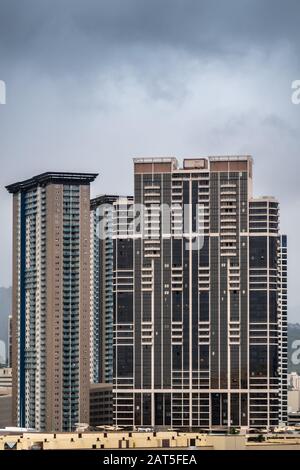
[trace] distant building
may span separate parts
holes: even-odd
[[[89,422],[89,413],[90,321],[90,183],[96,178],[97,174],[60,173],[54,172],[40,175],[28,180],[7,186],[7,190],[13,194],[13,267],[12,355],[13,377],[13,417],[14,425],[44,431],[72,431],[78,422]]]
[[[288,386],[293,390],[300,390],[300,377],[297,372],[293,372],[288,375]]]
[[[6,393],[7,392],[11,393],[12,387],[12,369],[10,368],[0,368],[0,392],[1,394],[1,389],[6,389]]]
[[[113,405],[112,388],[112,384],[91,384],[90,391],[90,419],[89,423],[91,427],[104,426],[113,426]]]
[[[8,320],[8,367],[11,368],[12,366],[12,315],[9,315]]]
[[[12,370],[9,368],[0,368],[0,428],[4,428],[12,425]]]
[[[6,345],[4,341],[2,340],[0,340],[0,368],[3,367],[5,367],[7,362],[6,359]]]
[[[0,393],[0,428],[2,429],[7,427],[12,426],[12,396],[7,394],[3,396]]]
[[[288,412],[291,413],[300,413],[300,390],[295,389],[293,390],[289,390],[288,393]]]
[[[299,411],[297,412],[289,412],[288,417],[288,426],[297,426],[299,429],[300,425],[300,413]]]

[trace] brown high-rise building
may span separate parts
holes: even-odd
[[[114,250],[114,271],[116,299],[114,303],[114,375],[113,379],[114,421],[116,425],[216,429],[226,430],[231,427],[271,427],[287,421],[287,336],[287,259],[286,237],[279,235],[279,202],[271,196],[254,198],[252,192],[252,158],[248,156],[227,156],[184,160],[182,168],[174,158],[134,159],[135,198],[135,206],[140,208],[133,218],[138,221],[131,240],[121,240]]]
[[[97,174],[57,173],[45,173],[26,181],[8,186],[8,191],[13,194],[13,310],[12,333],[13,401],[13,419],[15,425],[43,431],[72,431],[77,422],[89,422],[89,362],[90,358],[89,341],[90,317],[90,183],[96,178]]]

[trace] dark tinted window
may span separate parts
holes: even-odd
[[[250,237],[250,255],[249,253],[250,261],[250,267],[267,267],[267,237]]]
[[[263,322],[261,323],[267,322],[267,292],[265,291],[250,291],[250,322],[259,322],[257,323]]]
[[[133,294],[129,292],[121,292],[117,294],[117,317],[118,323],[131,323],[133,320]]]

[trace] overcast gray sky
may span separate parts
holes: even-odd
[[[299,230],[300,190],[299,179],[300,107],[291,103],[291,82],[300,78],[300,0],[0,0],[0,79],[7,83],[7,104],[0,106],[0,212],[1,234],[0,257],[0,286],[11,285],[11,199],[2,186],[47,170],[96,171],[101,174],[93,188],[93,193],[133,193],[132,156],[175,156],[179,158],[204,155],[251,154],[254,158],[255,195],[275,195],[281,201],[281,228],[289,235],[289,320],[300,322],[299,276],[300,256],[298,237]]]

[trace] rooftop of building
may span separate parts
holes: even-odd
[[[250,200],[251,203],[264,203],[266,204],[270,202],[273,203],[278,203],[278,198],[277,200],[274,196],[264,195],[266,196],[262,196],[252,197]]]
[[[113,388],[113,384],[109,383],[91,383],[90,386],[90,390],[94,391],[96,390],[100,391],[104,390],[104,391],[108,390],[112,390]]]
[[[135,165],[169,165],[169,168],[173,171],[180,170],[191,170],[208,169],[218,164],[237,164],[246,163],[252,165],[253,163],[253,158],[249,155],[227,155],[223,156],[205,156],[188,158],[184,158],[182,166],[180,164],[177,158],[173,157],[142,157],[133,159]]]
[[[96,173],[85,173],[63,172],[46,172],[39,175],[33,177],[29,179],[6,186],[7,191],[13,194],[20,192],[27,191],[36,187],[40,186],[44,187],[48,184],[63,184],[82,185],[86,185],[91,183],[97,178],[98,174]]]
[[[95,209],[101,205],[104,204],[112,204],[117,201],[121,201],[125,200],[129,201],[133,201],[133,196],[119,195],[99,195],[92,199],[91,200],[91,210]]]

